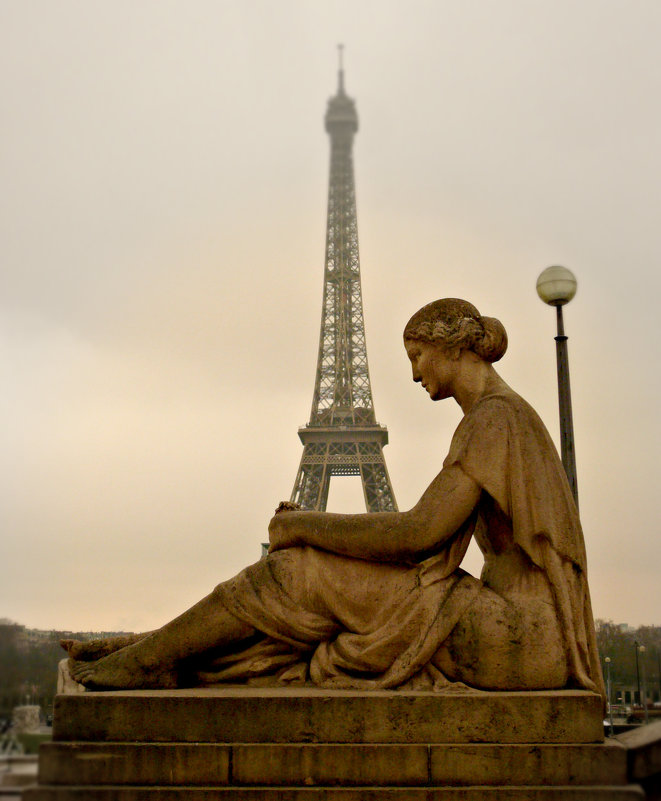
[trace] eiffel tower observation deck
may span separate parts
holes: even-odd
[[[358,118],[354,101],[345,94],[341,45],[337,93],[329,100],[325,120],[331,148],[324,283],[319,351],[310,422],[298,432],[304,448],[291,499],[304,509],[324,511],[327,505],[330,480],[332,476],[360,476],[367,512],[396,511],[397,507],[383,453],[383,447],[388,441],[387,428],[376,421],[369,374],[363,312],[352,148],[354,135],[358,129]]]

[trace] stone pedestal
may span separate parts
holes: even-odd
[[[39,730],[41,723],[40,712],[41,710],[39,705],[23,705],[14,708],[12,714],[12,729],[14,734],[33,733]]]
[[[169,801],[234,799],[248,801],[424,801],[468,799],[562,799],[566,801],[615,801],[644,798],[640,787],[627,784],[626,748],[614,741],[603,742],[601,699],[590,693],[578,691],[511,693],[370,692],[234,687],[223,689],[97,693],[58,696],[55,703],[54,740],[40,751],[39,786],[25,792],[23,801]]]

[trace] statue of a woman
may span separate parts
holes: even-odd
[[[161,629],[132,639],[91,643],[63,642],[71,657],[71,673],[77,681],[91,688],[166,688],[243,681],[308,682],[331,688],[441,688],[457,680],[475,688],[498,690],[581,688],[603,692],[587,583],[585,549],[578,516],[561,463],[545,427],[533,409],[500,378],[492,366],[506,351],[507,337],[500,321],[482,316],[472,304],[458,299],[443,299],[425,306],[412,317],[403,333],[414,377],[435,401],[453,396],[464,412],[440,472],[411,511],[347,515],[291,510],[286,503],[269,523],[270,555],[218,586],[211,594]],[[485,556],[481,579],[473,578],[459,567],[472,536]]]

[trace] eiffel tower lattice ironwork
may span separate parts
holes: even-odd
[[[325,127],[330,136],[331,151],[328,202],[326,252],[321,328],[316,378],[310,420],[298,433],[304,448],[291,499],[304,509],[324,511],[327,505],[330,480],[332,476],[360,476],[367,512],[398,511],[383,453],[383,447],[388,441],[387,428],[376,423],[368,366],[362,300],[352,149],[354,135],[359,127],[354,101],[344,92],[344,76],[340,50],[340,63],[337,94],[330,99],[325,117]]]

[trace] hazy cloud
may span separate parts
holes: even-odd
[[[595,614],[632,624],[659,623],[659,543],[655,491],[661,397],[658,324],[661,181],[658,48],[661,7],[653,0],[561,2],[348,2],[171,0],[101,3],[32,0],[0,7],[0,89],[4,113],[0,142],[0,242],[0,361],[4,366],[0,570],[0,614],[43,628],[138,629],[156,627],[258,556],[276,502],[289,496],[302,450],[295,430],[308,419],[317,351],[323,270],[328,149],[322,114],[336,84],[336,42],[346,43],[346,90],[356,98],[361,127],[354,146],[368,349],[377,416],[391,431],[386,457],[400,507],[410,506],[438,471],[460,412],[449,404],[432,404],[411,381],[401,342],[402,325],[420,305],[440,296],[464,296],[505,323],[512,343],[501,374],[532,402],[557,438],[553,312],[535,297],[536,275],[551,263],[564,263],[577,274],[580,291],[567,309],[580,493]],[[356,486],[337,480],[331,496],[338,510],[358,510]]]

